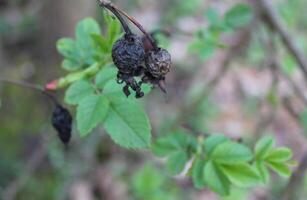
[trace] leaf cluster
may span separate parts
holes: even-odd
[[[221,17],[218,12],[218,11],[212,8],[208,9],[205,13],[205,17],[209,23],[208,27],[205,29],[200,29],[197,33],[194,40],[190,45],[189,50],[192,52],[197,54],[202,60],[206,60],[207,58],[211,57],[214,52],[217,48],[224,47],[224,45],[220,43],[220,38],[222,33],[233,31],[239,28],[241,28],[247,25],[251,22],[253,15],[251,8],[245,4],[236,4],[231,8]]]
[[[280,175],[286,177],[290,176],[289,161],[292,156],[291,150],[287,148],[275,148],[273,138],[269,137],[265,137],[258,141],[253,151],[244,144],[234,141],[223,135],[215,134],[205,138],[195,138],[187,132],[182,131],[173,133],[156,140],[152,148],[154,153],[158,156],[167,157],[167,168],[171,173],[176,174],[181,172],[188,166],[188,174],[192,179],[195,187],[200,189],[206,187],[221,195],[229,195],[232,184],[239,187],[250,187],[259,184],[269,182],[269,174],[268,169],[275,171]],[[192,163],[191,166],[186,163]]]

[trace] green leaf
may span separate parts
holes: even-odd
[[[65,94],[65,102],[72,105],[76,105],[86,97],[94,93],[94,89],[89,82],[84,80],[80,80],[72,84],[67,90]]]
[[[112,44],[117,40],[120,35],[121,30],[121,26],[120,22],[116,19],[111,18],[108,23],[108,37],[111,44]]]
[[[135,175],[133,177],[132,186],[135,192],[140,195],[143,196],[150,194],[151,194],[157,191],[157,188],[161,188],[162,187],[164,182],[165,182],[165,177],[154,167],[151,165],[147,164],[139,170],[138,169]]]
[[[204,172],[205,160],[201,159],[197,157],[196,157],[193,163],[192,170],[192,178],[194,185],[197,189],[202,189],[206,184],[204,180]]]
[[[277,162],[284,162],[288,160],[292,157],[292,151],[288,148],[277,148],[272,150],[266,155],[264,159],[268,161]]]
[[[256,159],[263,159],[267,154],[270,150],[272,150],[275,144],[275,142],[273,138],[269,136],[265,136],[258,141],[255,146],[255,153]]]
[[[92,43],[92,34],[101,34],[99,25],[98,24],[94,19],[90,18],[85,18],[77,24],[76,31],[76,38],[78,42],[81,46],[83,48],[87,48],[89,44],[86,43],[88,42]]]
[[[210,161],[208,162],[207,162],[204,168],[204,179],[209,188],[215,192],[216,192],[221,195],[226,196],[224,195],[229,195],[230,191],[230,183],[226,176],[220,171],[215,163],[211,161]]]
[[[269,172],[266,166],[264,161],[256,161],[255,166],[256,164],[256,169],[257,169],[259,173],[263,183],[267,183],[269,181],[270,175],[269,177]]]
[[[291,174],[291,172],[287,165],[287,164],[276,162],[267,162],[267,163],[271,169],[278,173],[281,176],[285,177],[289,177]]]
[[[110,109],[104,124],[104,126],[107,132],[111,137],[118,145],[128,148],[145,148],[150,145],[151,137],[151,128],[149,120],[143,109],[139,105],[137,102],[129,99],[116,96],[109,95],[110,105]]]
[[[103,96],[99,95],[90,95],[85,98],[81,100],[77,109],[77,125],[78,129],[80,132],[81,136],[86,136],[94,128],[100,123],[104,121],[107,115],[109,108],[109,102],[107,98]]]
[[[104,86],[103,89],[103,93],[107,95],[114,95],[112,96],[116,95],[118,96],[126,99],[127,98],[124,94],[122,90],[123,86],[122,84],[118,84],[116,80],[114,79],[110,79],[112,80],[107,81]]]
[[[76,51],[76,44],[74,40],[69,38],[63,38],[59,40],[58,41],[56,45],[58,52],[62,54],[63,56],[67,58],[71,58],[73,59],[77,56]]]
[[[229,141],[229,137],[228,139],[226,136],[218,134],[216,134],[209,136],[206,140],[205,138],[204,144],[203,142],[205,152],[208,157],[210,156],[212,152],[218,145],[227,141]]]
[[[247,25],[251,22],[253,15],[252,10],[248,5],[244,4],[237,4],[233,7],[227,12],[226,13],[224,17],[225,24],[232,28],[239,28]]]
[[[101,50],[101,52],[106,54],[110,54],[112,49],[112,43],[110,44],[108,40],[106,38],[99,34],[92,33],[91,36],[99,50]]]
[[[56,44],[58,52],[62,54],[65,58],[62,63],[62,67],[67,70],[70,71],[72,71],[80,69],[81,65],[82,64],[78,61],[79,53],[75,41],[69,38],[65,38],[58,40],[57,45]]]
[[[68,71],[74,71],[78,70],[83,66],[78,62],[80,61],[68,59],[64,59],[62,62],[62,68]]]
[[[193,147],[196,142],[194,138],[185,133],[181,131],[176,131],[176,132],[169,134],[165,137],[162,137],[157,140],[152,146],[152,149],[155,155],[160,156],[166,156],[174,152],[176,152],[182,150],[187,150],[188,146]]]
[[[60,53],[65,57],[64,61],[61,63],[63,68],[69,71],[74,71],[79,69],[88,67],[94,63],[97,56],[97,46],[93,39],[92,34],[101,35],[100,29],[98,23],[94,19],[90,18],[86,18],[78,23],[76,30],[76,41],[67,38],[61,39],[57,42],[57,48]]]
[[[170,155],[168,160],[167,163],[167,168],[171,174],[175,175],[181,173],[189,159],[187,153],[183,151],[179,151]]]
[[[117,71],[115,67],[105,67],[96,75],[95,82],[95,83],[97,87],[102,89],[108,81],[113,79],[116,80]]]
[[[219,163],[224,164],[236,164],[250,161],[252,158],[252,154],[249,148],[241,144],[236,143],[231,141],[229,141],[218,145],[213,151],[211,157],[212,160]]]
[[[78,23],[77,25],[76,32],[76,42],[77,48],[79,51],[79,56],[78,58],[82,64],[82,67],[86,66],[86,67],[94,63],[95,61],[96,49],[96,45],[92,37],[93,34],[101,34],[100,29],[98,24],[94,19],[90,18],[86,18]]]
[[[205,13],[205,17],[209,20],[210,24],[210,25],[214,25],[219,23],[220,19],[220,18],[219,14],[217,10],[212,8],[210,8],[206,10]]]
[[[246,163],[240,163],[242,164],[226,165],[222,165],[221,168],[224,173],[232,183],[240,187],[247,187],[257,185],[255,184],[259,183],[259,178],[260,178],[257,173],[251,166]]]
[[[167,137],[163,137],[165,138],[160,138],[156,141],[154,143],[151,148],[152,148],[153,153],[157,156],[163,157],[168,155],[179,149],[177,145],[171,140],[173,138]]]

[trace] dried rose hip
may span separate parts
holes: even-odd
[[[139,65],[140,67],[144,61],[145,55],[145,53],[142,41],[140,37],[134,34],[126,34],[121,38],[114,43],[112,50],[112,58],[114,63],[121,73],[134,75],[138,69]]]
[[[128,97],[130,94],[129,87],[136,92],[136,98],[140,98],[145,95],[141,90],[140,86],[133,77],[143,74],[144,69],[142,66],[144,63],[145,53],[142,41],[140,37],[134,34],[125,34],[124,37],[116,41],[112,49],[112,58],[115,65],[119,70],[117,75],[118,83],[125,83],[123,90],[124,94]]]
[[[167,50],[160,48],[158,50],[154,50],[147,53],[145,59],[146,69],[148,73],[150,73],[151,76],[157,79],[164,79],[166,74],[170,71],[171,63],[171,56]]]
[[[68,110],[64,108],[60,105],[56,105],[56,106],[52,114],[52,123],[53,127],[57,130],[60,140],[65,144],[67,144],[69,141],[71,137],[72,123],[72,117]]]

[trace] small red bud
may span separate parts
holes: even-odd
[[[45,87],[46,90],[56,90],[58,85],[58,80],[53,80],[53,81],[46,84]]]

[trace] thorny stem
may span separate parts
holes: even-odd
[[[1,78],[0,77],[0,82],[8,84],[11,84],[22,87],[27,88],[38,91],[42,92],[45,95],[56,105],[59,105],[59,103],[55,96],[50,93],[44,89],[45,88],[39,85],[29,83],[20,81],[12,80]]]
[[[148,33],[139,22],[129,15],[124,11],[119,8],[111,2],[108,0],[98,0],[100,6],[102,6],[108,9],[113,12],[118,18],[119,16],[115,14],[115,13],[119,14],[119,13],[123,15],[139,29],[147,38],[150,42],[153,47],[154,50],[157,50],[158,48],[158,47],[155,41],[151,35],[151,34]],[[123,28],[125,29],[124,25],[125,26],[127,26],[128,25],[124,23]],[[121,22],[123,24],[121,20],[120,19],[121,17],[121,15],[119,19]]]

